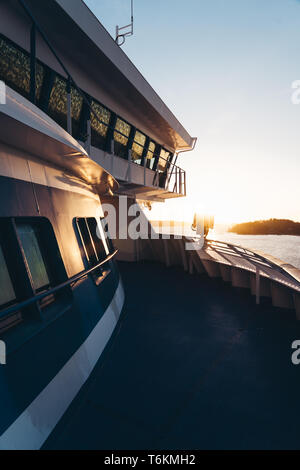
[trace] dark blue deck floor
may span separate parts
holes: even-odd
[[[120,263],[126,295],[126,303],[120,325],[89,380],[46,444],[45,448],[64,449],[281,449],[300,449],[300,431],[298,421],[300,414],[300,367],[291,363],[291,342],[300,338],[300,327],[292,313],[274,309],[268,304],[256,307],[254,298],[249,294],[203,276],[192,276],[176,268],[168,269],[158,264]]]

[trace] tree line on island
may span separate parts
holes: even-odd
[[[251,222],[236,224],[232,226],[227,230],[230,232],[245,235],[296,235],[300,236],[300,223],[295,222],[291,220],[285,219],[271,219],[267,220],[262,220]]]

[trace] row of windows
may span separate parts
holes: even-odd
[[[85,104],[82,96],[75,88],[71,86],[71,101],[72,133],[75,138],[85,141],[87,137],[86,121],[90,118],[91,122],[91,139],[92,145],[103,150],[108,150],[110,146],[110,140],[114,139],[114,150],[116,154],[127,160],[129,147],[132,151],[132,160],[141,166],[146,158],[146,166],[151,169],[156,169],[160,172],[164,172],[167,167],[167,161],[171,162],[173,155],[158,145],[141,132],[119,117],[113,120],[113,113],[93,98],[86,95],[94,112],[90,112]],[[61,126],[67,130],[67,81],[37,60],[36,79],[36,104]],[[12,88],[29,99],[30,89],[30,58],[29,54],[5,38],[0,36],[0,78]],[[158,153],[160,158],[156,159],[153,153]],[[109,129],[113,129],[113,133],[109,133]]]
[[[67,276],[52,227],[49,221],[43,218],[24,218],[8,219],[0,219],[0,333],[20,323],[23,319],[23,312],[5,316],[5,309],[26,299],[45,292],[67,280]],[[106,259],[108,255],[115,250],[108,236],[108,231],[103,219],[89,218],[79,218],[74,221],[75,227],[86,268],[95,266]],[[43,298],[36,308],[41,312],[56,300],[57,296],[50,295]],[[106,263],[92,274],[97,285],[108,269]]]

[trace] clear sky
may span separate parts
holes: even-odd
[[[190,219],[195,211],[214,213],[217,222],[234,222],[274,217],[300,220],[300,105],[291,104],[292,83],[300,78],[300,0],[135,0],[135,33],[122,48],[192,136],[198,136],[196,151],[181,156],[178,164],[187,170],[188,197],[165,204],[155,204],[151,217]],[[124,25],[130,22],[130,0],[86,0],[87,4],[113,36],[116,24]]]

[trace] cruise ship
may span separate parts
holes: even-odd
[[[194,149],[197,139],[190,135],[82,0],[1,0],[0,5],[0,77],[3,94],[0,106],[0,225],[0,449],[247,449],[299,448],[296,416],[299,409],[300,374],[292,358],[299,346],[295,342],[300,336],[300,272],[293,267],[262,253],[215,241],[203,242],[202,237],[157,234],[142,208],[186,195],[187,177],[178,160]],[[130,225],[138,214],[144,229],[131,236]]]

